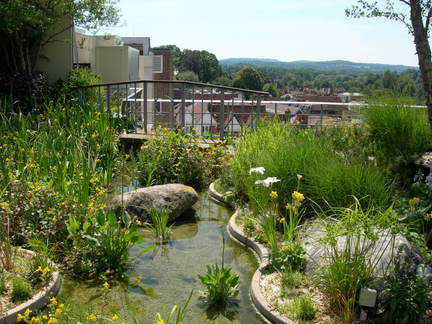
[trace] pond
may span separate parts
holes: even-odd
[[[160,245],[154,250],[143,255],[137,253],[143,248],[154,243],[145,230],[141,231],[146,238],[146,242],[131,249],[130,253],[133,259],[131,268],[124,283],[115,284],[109,291],[98,286],[66,280],[60,296],[75,310],[93,310],[105,312],[109,314],[117,313],[127,319],[127,323],[154,323],[154,313],[168,314],[175,304],[182,305],[189,294],[193,289],[193,296],[188,307],[185,323],[243,323],[252,324],[265,322],[255,311],[249,296],[249,288],[252,276],[259,264],[252,252],[232,239],[227,232],[226,226],[232,212],[212,200],[207,194],[202,193],[198,202],[193,207],[194,211],[185,216],[173,226],[172,240],[167,245]],[[196,276],[206,273],[206,265],[221,263],[223,239],[222,234],[225,239],[224,264],[232,267],[240,277],[240,292],[237,298],[237,303],[224,310],[209,310],[198,297],[204,288]]]

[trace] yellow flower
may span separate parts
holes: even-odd
[[[271,191],[270,196],[270,198],[274,199],[278,198],[278,193],[275,191]]]
[[[65,306],[62,302],[58,307],[58,308],[63,309]]]
[[[47,323],[48,324],[54,324],[58,322],[58,320],[54,317],[53,317],[49,319]]]
[[[39,267],[34,271],[37,272],[43,272],[43,268],[42,270],[41,266],[37,266]]]
[[[0,203],[0,207],[5,208],[9,207],[11,205],[7,204],[9,203],[4,202]]]
[[[19,322],[24,322],[26,319],[26,317],[21,314],[18,314],[17,317],[16,321]]]
[[[297,201],[300,202],[302,202],[305,198],[303,194],[297,191],[294,191],[292,194],[292,198]]]
[[[30,322],[33,323],[40,323],[40,318],[36,317],[32,317]]]
[[[103,287],[105,288],[109,288],[109,283],[108,282],[104,282]]]
[[[24,313],[27,317],[32,311],[33,310],[31,310],[28,308],[27,308]]]
[[[62,309],[58,308],[55,310],[55,315],[58,316],[60,316],[62,313]]]
[[[43,270],[44,273],[48,273],[52,271],[51,270],[49,267],[50,266],[46,266]],[[56,303],[52,302],[54,304],[58,303],[57,302],[57,300],[55,300],[55,302]]]
[[[164,324],[166,323],[162,320],[160,320],[155,323],[156,324]]]
[[[89,320],[95,322],[97,321],[97,317],[93,314],[90,314],[88,317]]]
[[[119,319],[119,316],[116,314],[115,313],[112,317],[112,320],[115,321]]]
[[[57,301],[56,297],[52,297],[50,300],[50,301],[53,305],[57,305]]]
[[[42,317],[44,320],[48,320],[49,319],[47,315],[43,315]]]
[[[410,211],[414,211],[416,206],[420,201],[420,198],[414,197],[413,198],[409,200],[409,207],[410,205],[409,209]]]

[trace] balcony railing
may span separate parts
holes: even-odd
[[[296,127],[320,127],[331,124],[335,125],[349,121],[360,121],[358,109],[365,104],[326,102],[279,101],[273,101],[267,92],[258,91],[186,81],[158,80],[142,80],[126,82],[102,84],[76,88],[78,98],[84,104],[95,104],[115,118],[121,119],[126,126],[128,133],[149,134],[159,125],[169,128],[183,127],[203,136],[223,138],[229,136],[239,135],[243,127],[253,128],[261,117],[277,117]]]

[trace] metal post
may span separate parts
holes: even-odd
[[[256,105],[257,109],[257,125],[259,122],[260,117],[261,113],[260,111],[261,105],[261,96],[258,96]]]
[[[224,91],[223,89],[221,93],[221,97],[220,104],[221,102],[220,108],[220,112],[219,116],[220,120],[219,124],[220,126],[220,139],[222,140],[224,139],[225,125],[224,120],[225,122],[224,99]]]
[[[111,111],[111,101],[110,103],[111,95],[111,90],[109,85],[108,84],[106,91],[106,98],[107,104],[106,102],[108,112],[110,113]]]
[[[181,127],[184,127],[185,125],[185,86],[186,85],[182,84],[181,91]]]
[[[320,127],[322,130],[323,126],[323,106],[321,103],[320,108]]]
[[[146,135],[147,133],[147,114],[147,84],[145,81],[143,84],[144,106],[144,131]]]

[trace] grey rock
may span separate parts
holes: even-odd
[[[393,235],[388,231],[376,231],[377,241],[372,241],[365,237],[360,237],[358,240],[366,252],[366,259],[372,264],[376,264],[373,275],[373,279],[384,278],[390,275],[392,269],[392,265],[399,264],[401,268],[405,269],[410,272],[415,272],[418,264],[424,263],[422,256],[402,234]],[[323,221],[312,221],[306,224],[305,229],[301,236],[306,252],[306,274],[312,275],[322,266],[328,264],[329,260],[330,247],[323,240],[326,234]],[[349,240],[346,236],[339,236],[336,240],[337,251],[341,252],[349,242],[354,246],[354,239]]]
[[[192,207],[194,203],[198,201],[198,193],[191,187],[180,184],[167,184],[142,188],[129,192],[123,194],[123,204],[122,201],[122,195],[115,196],[109,206],[116,211],[120,211],[123,205],[128,213],[133,216],[137,216],[142,221],[148,221],[151,208],[153,207],[159,210],[166,209],[169,213],[169,220],[172,221],[176,219]]]

